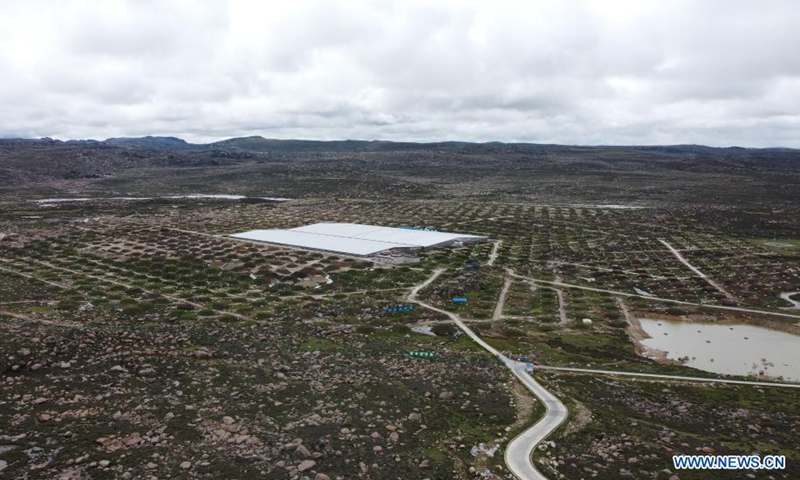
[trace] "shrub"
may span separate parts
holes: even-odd
[[[449,323],[440,323],[435,325],[431,329],[431,331],[438,336],[449,336],[455,334],[458,328]]]
[[[510,327],[505,327],[502,331],[504,335],[508,336],[509,337],[518,337],[525,336],[525,332],[518,328]]]
[[[396,325],[392,326],[391,330],[396,333],[403,333],[403,334],[411,332],[411,328],[406,325],[398,324],[394,324]]]

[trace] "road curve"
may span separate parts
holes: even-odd
[[[569,413],[566,406],[556,397],[537,382],[525,370],[525,364],[506,359],[506,364],[530,391],[542,401],[546,408],[546,412],[543,418],[534,425],[521,433],[508,444],[505,453],[505,461],[509,469],[519,478],[524,480],[528,479],[543,480],[547,478],[534,467],[531,459],[534,448],[565,421]]]
[[[531,458],[532,453],[535,447],[561,424],[568,417],[568,411],[565,405],[556,397],[537,382],[525,370],[525,364],[508,358],[486,342],[471,330],[461,319],[457,314],[435,307],[416,298],[417,293],[432,283],[445,269],[434,270],[430,277],[415,287],[408,296],[408,301],[418,304],[423,307],[446,315],[468,336],[479,345],[502,361],[523,384],[530,391],[546,406],[546,413],[542,419],[510,441],[506,449],[504,458],[509,470],[521,480],[547,480],[547,478],[534,467]]]

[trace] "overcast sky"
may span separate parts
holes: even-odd
[[[599,1],[411,0],[348,1],[100,0],[1,0],[0,5],[0,137],[106,138],[113,136],[174,135],[193,141],[209,141],[236,136],[261,135],[269,138],[509,141],[573,144],[699,144],[800,147],[800,1],[736,0]]]

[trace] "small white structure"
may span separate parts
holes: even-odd
[[[588,318],[585,318],[581,320],[584,325],[590,325],[594,322],[592,320]]]
[[[229,235],[236,238],[305,249],[324,251],[356,256],[372,256],[380,254],[407,251],[489,240],[487,237],[467,234],[449,233],[414,229],[387,227],[347,223],[318,223],[290,229],[255,230]]]
[[[525,368],[526,372],[530,373],[534,371],[534,367],[533,363],[526,363]]]

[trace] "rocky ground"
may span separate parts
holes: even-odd
[[[469,352],[459,340],[426,341],[424,348],[437,353],[437,359],[413,359],[404,353],[416,343],[410,335],[362,335],[351,326],[274,323],[270,328],[205,325],[137,329],[109,326],[63,327],[8,319],[0,320],[3,381],[0,385],[0,456],[5,478],[317,478],[460,478],[468,473],[471,447],[500,439],[517,417],[504,370],[479,352]]]

